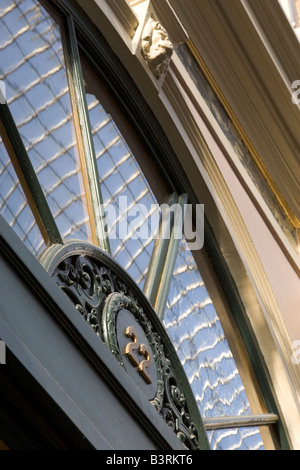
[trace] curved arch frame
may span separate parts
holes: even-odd
[[[69,242],[64,245],[54,245],[47,250],[40,259],[41,263],[58,285],[70,299],[76,308],[111,351],[119,363],[124,367],[121,350],[117,338],[116,320],[119,313],[124,308],[131,313],[142,328],[149,342],[155,362],[158,380],[155,396],[151,401],[154,407],[188,449],[193,450],[209,450],[209,445],[205,429],[196,402],[195,398],[175,350],[164,328],[148,300],[130,276],[109,254],[89,243],[76,242]]]

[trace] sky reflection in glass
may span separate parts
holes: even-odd
[[[110,215],[107,211],[109,227],[118,234],[122,223],[129,220],[128,214],[136,209],[136,214],[130,218],[132,225],[128,230],[128,236],[121,238],[110,237],[111,252],[114,259],[122,265],[142,289],[154,244],[154,238],[159,222],[159,209],[155,198],[137,162],[115,124],[110,115],[106,113],[99,101],[93,95],[87,94],[89,112],[96,155],[104,208],[106,209],[110,205],[114,206],[117,219],[110,219]],[[157,225],[151,228],[150,221],[150,216],[156,216]],[[138,235],[146,232],[150,233],[148,240],[141,239]],[[126,206],[121,205],[121,197],[127,202]],[[137,226],[133,224],[136,218],[141,220]]]
[[[46,197],[59,230],[64,239],[72,238],[89,240],[89,232],[86,206],[77,155],[76,140],[72,118],[72,112],[59,27],[46,10],[33,0],[14,1],[10,0],[2,0],[0,8],[1,31],[0,38],[0,79],[5,82],[8,104]]]
[[[45,248],[42,236],[38,228],[33,215],[30,209],[18,179],[5,148],[1,138],[0,140],[0,214],[14,230],[15,232],[33,254],[37,253]]]
[[[192,255],[184,239],[180,245],[166,311],[164,319],[164,323],[186,372],[201,413],[202,417],[210,417],[252,414],[250,406],[234,360],[223,331],[221,324]],[[263,448],[258,428],[252,428],[250,434],[243,429],[208,432],[211,446],[218,449],[225,448],[237,448],[241,449],[254,448]]]

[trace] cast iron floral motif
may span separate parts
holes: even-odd
[[[172,363],[175,359],[167,357],[165,350],[166,336],[164,332],[164,345],[161,339],[162,333],[159,329],[160,324],[152,308],[139,289],[129,277],[120,266],[113,262],[112,258],[97,249],[98,256],[92,256],[89,249],[85,254],[83,246],[80,254],[77,249],[72,253],[70,246],[64,256],[57,257],[53,263],[46,263],[51,275],[59,286],[69,298],[79,312],[99,337],[107,346],[120,364],[124,367],[124,362],[118,342],[116,323],[117,316],[124,309],[132,315],[144,332],[151,347],[151,354],[155,362],[157,377],[155,395],[150,401],[155,408],[169,426],[188,449],[195,450],[199,448],[198,441],[199,437],[197,427],[191,420],[186,396],[182,386],[178,380]],[[143,298],[143,304],[150,307],[146,310],[141,305],[140,298]],[[106,257],[109,263],[105,263]]]

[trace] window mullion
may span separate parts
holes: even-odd
[[[15,170],[32,212],[46,244],[46,245],[59,244],[63,243],[61,236],[49,207],[47,201],[28,155],[24,144],[12,115],[7,104],[5,103],[0,105],[0,133]]]
[[[232,428],[251,427],[269,426],[278,423],[279,419],[276,414],[267,414],[255,415],[227,416],[216,417],[208,418],[202,418],[206,430],[209,431]]]
[[[186,194],[180,196],[173,194],[169,199],[168,203],[162,211],[159,231],[159,235],[154,247],[144,287],[144,293],[147,297],[154,308],[159,318],[163,319],[167,302],[179,246],[181,240],[184,216],[184,207],[187,203],[188,198]]]
[[[159,288],[164,267],[164,264],[166,257],[169,245],[169,241],[166,236],[167,232],[171,233],[171,217],[164,218],[164,214],[162,213],[160,218],[160,222],[158,236],[155,243],[147,273],[147,275],[144,286],[143,291],[146,296],[152,305],[155,306],[157,296]],[[167,204],[169,207],[178,201],[178,195],[174,192],[170,197]]]
[[[74,23],[72,16],[69,15],[65,18],[63,35],[65,45],[65,56],[73,113],[74,124],[77,140],[80,163],[83,177],[83,181],[92,236],[92,242],[108,253],[111,252],[108,238],[105,227],[105,218],[98,171],[93,140],[88,111],[82,73]]]

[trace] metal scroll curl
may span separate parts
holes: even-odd
[[[45,252],[41,259],[42,264],[100,339],[105,343],[121,366],[125,369],[167,424],[189,450],[201,449],[201,442],[206,442],[206,433],[192,392],[176,353],[162,325],[150,304],[133,280],[113,258],[101,250],[82,242],[73,242],[68,244],[53,246]]]

